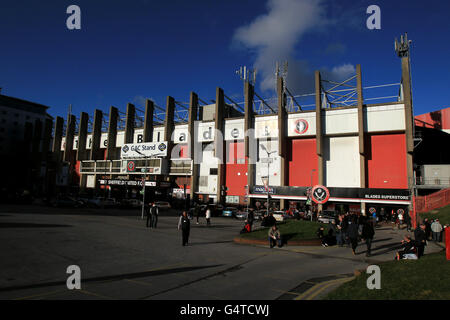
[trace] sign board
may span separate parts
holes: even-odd
[[[101,179],[103,180],[99,180],[99,184],[103,185],[107,184],[108,185],[113,185],[122,186],[120,185],[129,186],[142,186],[143,182],[142,180],[131,180],[111,179]],[[145,181],[145,185],[147,186],[154,187],[157,185],[156,181]]]
[[[227,203],[231,203],[238,204],[239,202],[239,196],[226,196],[225,202]]]
[[[127,172],[134,172],[136,168],[135,163],[134,161],[128,161],[127,164]]]
[[[317,186],[314,186],[311,193],[312,195],[312,200],[318,204],[322,204],[327,202],[330,196],[329,190],[324,186],[320,185],[315,185]]]
[[[167,156],[167,142],[146,142],[148,143],[127,144],[123,145],[121,149],[121,159],[123,159],[155,157],[159,156],[163,157]]]

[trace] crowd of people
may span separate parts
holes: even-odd
[[[372,243],[375,233],[375,226],[376,222],[374,222],[373,217],[347,213],[337,215],[335,219],[330,222],[328,226],[328,231],[325,235],[325,227],[318,227],[317,234],[322,241],[322,246],[325,247],[336,245],[342,247],[345,245],[351,247],[353,255],[356,255],[356,250],[360,240],[364,241],[367,247],[366,256],[370,256]]]
[[[351,249],[354,256],[360,241],[364,242],[366,246],[366,257],[372,256],[372,244],[375,234],[377,223],[381,221],[394,223],[400,228],[405,224],[407,230],[411,232],[411,219],[409,214],[400,212],[387,214],[382,210],[379,215],[375,214],[363,215],[352,213],[339,214],[329,222],[327,232],[323,226],[318,228],[317,235],[321,242],[323,247],[327,247],[336,245],[342,247],[345,245]],[[401,243],[402,250],[398,251],[395,256],[396,260],[407,259],[418,259],[422,257],[428,241],[440,242],[444,228],[439,221],[439,219],[430,220],[426,218],[417,227],[414,231],[414,240],[409,235],[405,235]],[[200,217],[205,217],[207,227],[211,227],[211,209],[208,205],[201,206],[196,203],[191,210],[182,212],[178,222],[178,230],[182,231],[182,246],[188,246],[190,230],[190,220],[195,218],[198,225]],[[268,227],[268,237],[269,247],[272,248],[276,245],[281,248],[282,244],[281,233],[277,226],[273,213],[270,212],[262,217],[261,227]],[[147,217],[146,224],[148,228],[157,228],[159,209],[155,203],[149,203],[145,208]],[[253,226],[255,220],[254,211],[249,210],[240,234],[252,232]]]

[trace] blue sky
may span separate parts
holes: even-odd
[[[117,0],[50,1],[0,0],[0,85],[4,94],[42,103],[51,107],[48,113],[66,117],[68,104],[72,104],[77,117],[82,110],[91,113],[96,108],[106,111],[113,105],[124,111],[127,101],[141,107],[143,98],[151,98],[164,107],[167,94],[179,101],[189,101],[189,91],[195,91],[204,100],[209,101],[215,98],[215,87],[222,87],[227,95],[242,102],[242,84],[235,72],[240,66],[256,66],[258,70],[256,89],[259,94],[265,97],[273,96],[271,81],[276,59],[289,59],[288,86],[296,93],[311,92],[313,70],[320,70],[329,77],[342,78],[351,73],[355,64],[362,64],[363,86],[400,82],[401,72],[400,60],[394,52],[393,40],[406,31],[412,41],[412,71],[415,115],[450,106],[450,55],[450,4],[446,1],[363,1],[243,0],[175,0],[158,1],[148,0],[121,1]],[[367,30],[366,25],[366,7],[375,3],[381,7],[381,30]],[[66,25],[66,9],[71,3],[81,7],[81,30],[67,30]]]

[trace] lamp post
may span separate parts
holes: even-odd
[[[311,175],[311,179],[310,182],[311,180],[310,185],[312,189],[313,184],[312,179],[313,172],[317,171],[315,170],[317,169],[312,169],[311,172],[310,177]]]
[[[143,156],[143,157],[145,161],[145,168],[141,169],[141,172],[144,172],[144,177],[142,182],[143,190],[143,197],[141,215],[141,219],[144,219],[145,198],[146,184],[147,175],[148,169],[148,161],[147,161],[149,158],[163,155],[164,154],[160,153],[149,156],[144,155],[144,154],[137,150],[134,150],[138,153]]]
[[[310,192],[309,196],[311,199],[312,195],[312,192],[313,184],[312,180],[313,172],[317,171],[315,170],[317,169],[312,169],[310,175],[311,179],[310,182]],[[313,219],[312,208],[312,202],[310,198],[311,205],[310,203],[311,222],[313,220],[312,217]]]
[[[271,161],[273,161],[273,159],[269,157],[272,153],[276,153],[278,151],[273,151],[269,152],[266,147],[265,145],[261,144],[261,148],[267,153],[267,215],[269,215],[270,199],[269,193],[270,183],[269,185],[270,179],[270,175],[269,166]]]

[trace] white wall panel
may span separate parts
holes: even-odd
[[[325,185],[328,187],[360,187],[360,168],[359,145],[358,137],[338,137],[330,138],[324,137],[324,171]]]
[[[198,141],[201,142],[209,142],[214,140],[215,132],[215,123],[213,122],[206,122],[204,123],[199,123],[197,129],[197,133]]]
[[[269,152],[276,151],[278,150],[278,140],[272,140],[268,141],[264,140],[259,140],[258,149],[258,160],[255,167],[255,185],[263,185],[262,177],[267,177],[269,171],[269,184],[272,186],[280,186],[280,176],[281,160],[277,152],[270,155],[273,160],[273,162],[269,164],[269,166],[265,163],[263,159],[267,159],[267,154],[261,146],[264,145]]]
[[[164,141],[164,134],[165,128],[163,127],[156,127],[158,128],[154,128],[153,133],[153,137],[152,141],[157,142]]]
[[[274,116],[256,117],[255,120],[255,137],[257,138],[278,137],[278,116],[276,115]]]
[[[357,108],[351,108],[353,109],[329,110],[324,112],[325,118],[325,134],[335,134],[358,133],[358,112]]]
[[[172,138],[175,144],[180,143],[187,143],[188,141],[188,125],[186,124],[182,124],[184,125],[177,125],[175,126]]]
[[[400,130],[405,130],[405,117],[404,104],[396,104],[398,105],[375,106],[366,108],[364,113],[365,119],[365,123],[366,131],[371,132],[393,131]]]
[[[315,112],[307,112],[309,113],[288,114],[288,122],[287,126],[288,128],[288,137],[297,136],[311,136],[316,134],[316,116]],[[305,121],[307,125],[306,131],[302,130],[305,127],[301,124],[301,120]],[[303,131],[303,133],[299,133]]]
[[[243,140],[245,136],[244,127],[245,129],[244,123],[244,119],[238,119],[234,120],[227,120],[225,123],[224,129],[225,133],[225,140],[229,141],[230,140]]]
[[[207,177],[208,183],[207,181],[207,186],[200,186],[200,184],[198,189],[200,193],[204,193],[215,194],[217,191],[217,175],[210,175],[210,168],[218,168],[218,158],[214,157],[214,153],[211,146],[202,152],[202,157],[200,167],[200,177]]]

